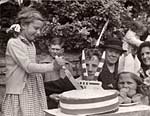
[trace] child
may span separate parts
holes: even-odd
[[[43,110],[48,108],[47,107],[45,92],[43,83],[43,79],[39,73],[55,70],[56,70],[62,67],[59,65],[64,65],[63,60],[60,58],[56,58],[57,62],[56,62],[49,64],[37,64],[36,61],[36,50],[33,42],[36,37],[40,35],[40,31],[43,26],[44,22],[44,20],[41,14],[36,10],[32,8],[23,8],[18,14],[17,20],[20,25],[20,32],[19,32],[17,37],[15,38],[11,38],[8,42],[6,52],[6,66],[7,70],[6,75],[6,94],[3,103],[3,115],[6,116],[43,116],[45,115],[43,111]]]
[[[55,57],[57,56],[61,57],[65,57],[63,55],[64,51],[63,44],[64,46],[64,42],[63,39],[62,39],[58,37],[54,37],[51,41],[49,47],[48,45],[49,55],[43,60],[39,62],[42,63],[51,63],[55,61]],[[60,78],[63,78],[65,75],[63,70],[53,70],[55,71],[50,71],[44,74],[44,82],[52,81],[56,80]],[[72,74],[73,72],[73,70],[70,62],[66,61],[65,60],[65,65],[69,70]]]
[[[148,102],[148,97],[147,97],[140,93],[140,88],[138,87],[142,84],[142,80],[135,74],[130,72],[121,72],[118,76],[118,84],[119,94],[119,98],[120,104],[132,103],[136,103],[137,102],[141,104],[147,104],[148,106],[149,100]]]
[[[52,39],[49,46],[48,45],[50,56],[52,57],[59,56],[63,56],[64,51],[63,44],[64,46],[64,42],[62,38],[56,37]]]

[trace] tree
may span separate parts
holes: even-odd
[[[113,36],[119,36],[119,38],[122,38],[127,30],[131,24],[132,19],[133,20],[141,20],[145,23],[150,10],[150,0],[86,0],[82,1],[78,0],[69,0],[71,1],[63,0],[42,0],[42,3],[40,3],[28,2],[28,4],[29,5],[36,8],[41,11],[41,12],[46,18],[48,22],[44,25],[46,26],[42,29],[42,36],[36,40],[36,45],[39,49],[38,48],[39,52],[46,52],[45,49],[48,45],[51,39],[52,38],[56,36],[60,37],[65,40],[65,46],[64,46],[66,51],[80,50],[86,47],[90,47],[94,45],[95,41],[97,40],[104,25],[107,20],[109,19],[109,23],[107,29],[104,34],[102,40],[103,41],[106,39],[110,38]],[[27,4],[24,3],[24,4],[19,7],[22,7]],[[129,6],[133,6],[130,10]]]
[[[43,31],[45,36],[43,36],[44,40],[43,41],[39,40],[40,45],[42,45],[42,43],[49,43],[50,39],[55,36],[59,36],[65,40],[65,49],[68,51],[76,50],[80,50],[86,47],[91,47],[95,42],[98,38],[103,27],[105,23],[109,18],[110,21],[108,27],[106,31],[103,39],[110,37],[110,32],[115,31],[121,31],[121,33],[124,33],[125,24],[124,23],[124,18],[129,18],[128,13],[123,4],[124,4],[123,0],[94,0],[87,0],[81,1],[77,0],[67,1],[63,0],[65,1],[43,1],[43,2],[42,6],[47,9],[44,10],[47,11],[48,16],[46,16],[48,20],[50,23],[46,25],[49,29],[45,29],[48,31]],[[47,42],[42,42],[45,41]]]

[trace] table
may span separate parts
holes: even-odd
[[[117,111],[113,113],[102,114],[98,114],[88,115],[89,116],[150,116],[150,106],[142,105],[135,105],[133,106],[123,107],[119,107],[118,111]],[[88,116],[86,115],[82,115],[84,114],[80,115],[71,115],[65,114],[60,111],[60,109],[52,109],[50,110],[45,110],[46,114],[46,116]]]

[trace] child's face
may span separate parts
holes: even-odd
[[[145,65],[150,67],[150,47],[143,47],[141,50],[141,58],[143,62]]]
[[[136,81],[131,78],[129,74],[121,74],[119,78],[118,85],[119,90],[123,89],[124,88],[128,89],[129,90],[137,90],[137,85]]]
[[[93,80],[98,67],[99,61],[98,57],[96,56],[91,56],[93,57],[89,60],[86,60],[86,64],[88,73],[88,77],[87,80]]]
[[[55,57],[57,54],[57,56],[61,56],[63,52],[63,48],[59,45],[52,45],[49,47],[49,51],[52,57]]]
[[[34,20],[34,21],[28,24],[26,24],[22,25],[22,30],[23,28],[22,33],[22,35],[26,37],[25,38],[29,40],[29,41],[33,41],[35,38],[41,34],[41,28],[43,27],[44,23],[43,21],[38,20]]]

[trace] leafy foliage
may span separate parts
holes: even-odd
[[[102,38],[102,41],[113,38],[113,36],[117,36],[121,39],[124,35],[126,31],[129,27],[130,26],[130,22],[134,19],[142,20],[143,22],[146,21],[147,14],[149,14],[150,0],[81,0],[83,1],[77,0],[72,0],[68,1],[64,0],[42,0],[42,5],[41,3],[37,4],[32,4],[32,6],[36,8],[42,12],[42,13],[46,18],[48,22],[46,23],[44,28],[42,29],[43,35],[39,38],[37,38],[36,45],[40,53],[41,52],[48,52],[46,51],[45,51],[50,42],[50,40],[54,37],[61,37],[65,42],[65,46],[64,46],[66,51],[80,50],[86,47],[90,47],[94,45],[96,40],[97,40],[106,21],[109,19],[109,23],[107,29],[104,34]],[[127,7],[131,5],[133,6],[132,10]],[[133,4],[128,4],[131,3]]]
[[[79,1],[76,0],[72,1],[43,1],[43,5],[47,12],[48,12],[48,16],[46,16],[48,20],[50,23],[46,25],[49,29],[45,29],[47,30],[42,34],[46,36],[44,38],[48,44],[51,38],[56,36],[61,37],[65,40],[65,46],[64,46],[67,51],[74,50],[80,50],[86,47],[90,47],[94,45],[96,40],[97,40],[103,27],[105,23],[109,18],[110,21],[108,27],[106,31],[103,39],[107,39],[109,34],[109,37],[111,37],[110,32],[115,31],[121,31],[123,34],[124,32],[125,25],[123,23],[124,17],[129,18],[127,10],[124,8],[123,3],[125,2],[118,0],[94,0],[96,1],[89,0]],[[38,42],[41,42],[41,38],[40,41]]]

